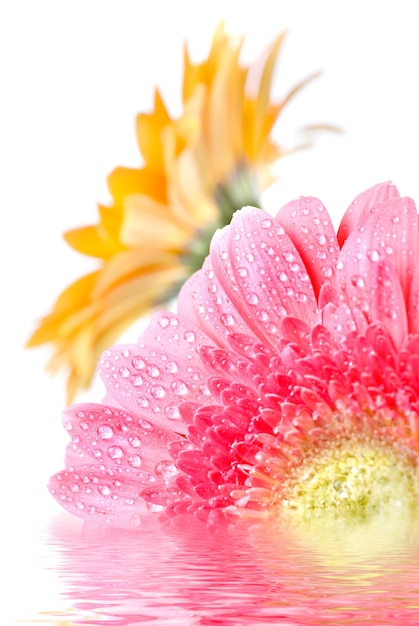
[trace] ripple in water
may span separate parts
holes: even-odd
[[[56,574],[65,593],[60,602],[66,609],[51,613],[51,607],[29,623],[67,625],[81,624],[131,626],[147,624],[188,626],[221,624],[241,626],[271,623],[298,626],[325,624],[342,624],[417,625],[419,609],[419,546],[417,524],[396,513],[390,517],[363,527],[329,529],[325,532],[307,528],[292,533],[273,524],[248,527],[224,527],[210,532],[199,524],[186,523],[167,528],[145,528],[140,532],[102,531],[95,527],[73,528],[58,524],[49,529],[46,549],[54,558]]]

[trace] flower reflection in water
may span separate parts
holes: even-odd
[[[43,623],[113,625],[163,624],[184,626],[217,624],[234,625],[276,623],[299,626],[322,624],[388,624],[416,625],[419,601],[418,537],[396,516],[391,520],[383,520],[382,529],[364,528],[364,537],[358,533],[353,542],[331,535],[329,541],[291,536],[270,523],[249,527],[218,527],[216,532],[210,531],[196,521],[187,527],[145,528],[143,533],[105,530],[86,525],[80,533],[78,528],[53,525],[49,532],[49,548],[59,556],[57,571],[64,584],[66,601],[70,606],[64,615],[51,616]],[[387,524],[399,527],[398,541],[385,530]]]

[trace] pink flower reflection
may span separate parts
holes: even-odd
[[[413,200],[401,197],[394,185],[382,183],[358,196],[345,214],[337,234],[323,205],[315,198],[301,198],[285,206],[274,219],[262,211],[248,207],[236,212],[230,225],[213,236],[209,258],[180,292],[177,315],[162,311],[154,316],[139,343],[114,347],[104,352],[99,368],[107,390],[106,403],[73,405],[64,414],[64,424],[71,436],[66,469],[52,477],[50,491],[65,508],[86,520],[117,527],[140,528],[149,517],[194,516],[214,524],[226,516],[262,520],[290,515],[294,523],[327,517],[368,520],[386,507],[400,507],[408,514],[418,506],[419,306],[418,215]]]
[[[109,624],[121,626],[148,624],[188,626],[221,624],[235,626],[284,623],[288,626],[313,626],[319,624],[393,624],[416,625],[419,596],[419,575],[417,546],[405,546],[397,552],[387,553],[370,560],[359,552],[349,557],[341,554],[339,544],[331,544],[329,553],[324,550],[321,555],[266,524],[250,532],[239,525],[233,528],[222,525],[214,532],[192,520],[188,528],[150,528],[142,533],[85,528],[83,534],[57,525],[50,530],[50,544],[59,554],[58,574],[65,583],[65,594],[71,606],[66,614],[72,615],[72,624]]]

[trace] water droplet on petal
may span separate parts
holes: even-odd
[[[246,299],[247,301],[250,305],[254,305],[258,304],[259,300],[258,295],[254,293],[250,293],[246,295]]]
[[[165,389],[161,386],[156,386],[152,388],[150,392],[152,396],[156,399],[160,399],[164,397],[166,394],[166,393]]]
[[[362,276],[358,275],[354,275],[353,277],[352,275],[351,281],[352,285],[353,285],[359,288],[364,288],[365,286],[365,282]]]
[[[112,459],[115,460],[121,459],[123,456],[123,451],[121,447],[119,446],[110,446],[107,451],[108,456]]]
[[[385,307],[384,312],[385,316],[390,319],[392,320],[396,320],[398,316],[396,311],[395,310],[390,308],[391,307]]]
[[[173,391],[176,396],[184,396],[188,394],[188,389],[186,385],[183,381],[174,381],[171,385],[171,387]]]
[[[224,326],[229,327],[234,325],[234,319],[232,315],[230,314],[223,314],[221,317],[221,322],[222,322]]]
[[[160,375],[160,371],[158,367],[154,365],[152,365],[147,368],[147,373],[153,378],[158,378]]]
[[[299,272],[297,275],[300,281],[310,283],[310,277],[307,272],[303,271],[305,272]]]
[[[140,447],[141,443],[141,441],[139,437],[135,435],[129,435],[128,438],[128,442],[132,447],[136,448]]]
[[[160,316],[162,317],[159,317],[158,322],[159,326],[164,329],[165,328],[169,325],[169,321],[168,317],[164,316]]]
[[[136,468],[141,466],[142,462],[142,460],[140,456],[136,454],[135,454],[128,456],[128,463],[131,467]]]
[[[168,361],[165,367],[166,371],[171,374],[179,372],[178,371],[178,367],[175,361]]]
[[[175,464],[171,461],[167,460],[164,460],[159,462],[156,466],[155,471],[158,476],[166,480],[178,473],[178,470]]]
[[[295,296],[297,301],[302,303],[307,302],[307,297],[306,293],[302,292],[296,292]]]
[[[263,309],[258,309],[255,314],[257,319],[260,321],[267,321],[269,318],[267,311]]]
[[[178,406],[174,405],[168,405],[165,409],[165,413],[168,419],[173,420],[179,420],[181,418]]]
[[[108,440],[112,438],[114,433],[113,432],[112,428],[108,425],[99,425],[97,429],[97,433],[100,439],[104,440]]]
[[[377,262],[379,259],[379,254],[377,250],[376,249],[372,249],[367,251],[367,257],[373,262]]]
[[[195,340],[195,333],[192,331],[185,331],[184,335],[184,339],[189,343],[193,343]]]
[[[119,374],[120,374],[122,378],[128,378],[130,375],[130,371],[127,366],[123,366],[119,368]]]

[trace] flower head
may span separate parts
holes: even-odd
[[[66,409],[63,421],[72,438],[68,448],[67,468],[52,478],[50,490],[64,507],[87,520],[110,525],[134,527],[153,513],[165,518],[187,513],[212,522],[227,515],[253,519],[280,518],[299,524],[316,520],[368,521],[389,508],[409,511],[417,507],[419,447],[419,383],[418,379],[419,333],[418,214],[413,200],[401,196],[392,184],[377,185],[356,198],[345,214],[337,234],[321,201],[310,197],[288,203],[275,218],[250,206],[235,213],[231,225],[215,233],[205,265],[189,279],[180,292],[177,313],[161,312],[154,315],[138,344],[116,346],[104,352],[99,368],[108,393],[103,404],[80,404]]]
[[[272,130],[284,106],[309,79],[305,79],[276,104],[270,101],[270,92],[274,68],[283,39],[282,34],[272,43],[263,59],[248,66],[240,65],[239,60],[243,39],[230,37],[220,25],[215,33],[208,58],[195,65],[185,48],[183,87],[183,110],[179,118],[171,117],[157,89],[152,112],[139,114],[137,118],[137,141],[144,162],[140,168],[118,167],[108,178],[112,206],[99,206],[99,220],[97,224],[71,230],[64,235],[67,243],[77,251],[100,260],[98,269],[72,284],[58,298],[51,313],[44,317],[28,343],[29,347],[51,342],[55,350],[50,362],[51,372],[63,367],[69,369],[68,396],[71,400],[78,390],[89,385],[99,354],[140,316],[171,298],[191,273],[200,267],[207,253],[210,239],[215,230],[230,222],[233,211],[247,204],[260,205],[260,194],[272,180],[272,164],[289,151],[274,142]]]

